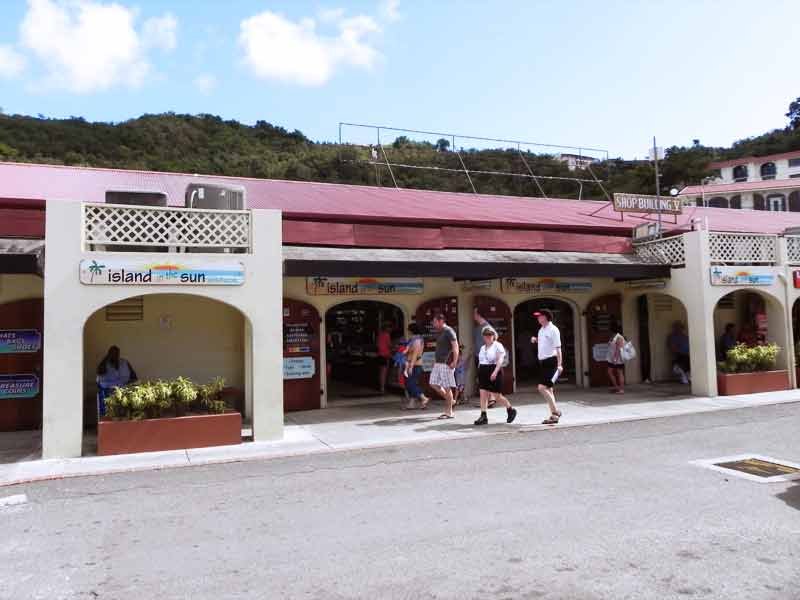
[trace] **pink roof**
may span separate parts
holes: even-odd
[[[800,189],[800,179],[796,178],[794,179],[788,179],[744,182],[721,184],[714,184],[703,186],[696,185],[683,188],[680,193],[681,196],[698,195],[705,194],[706,198],[708,195],[753,191],[783,190],[792,189]]]
[[[756,163],[762,163],[791,158],[800,158],[800,150],[794,151],[757,157],[753,156],[714,162],[710,163],[708,168],[713,169],[717,169],[741,164]]]
[[[629,235],[632,227],[643,222],[642,218],[628,213],[623,221],[605,202],[534,198],[415,190],[399,190],[392,188],[167,173],[12,163],[0,163],[0,198],[104,202],[106,190],[165,192],[170,205],[182,205],[186,184],[203,181],[239,185],[246,188],[248,207],[258,209],[281,209],[285,219],[362,223],[447,225],[499,229],[537,229],[619,235]],[[778,233],[791,226],[800,226],[800,213],[748,212],[745,219],[739,210],[690,207],[678,219],[678,227],[687,228],[692,217],[707,217],[711,230]],[[670,217],[664,216],[666,228],[675,228]]]

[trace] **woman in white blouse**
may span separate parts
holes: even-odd
[[[494,398],[498,402],[507,408],[507,423],[512,423],[518,413],[512,406],[509,400],[502,395],[503,379],[502,368],[506,353],[504,346],[497,340],[497,332],[490,326],[485,326],[482,331],[484,344],[480,349],[478,357],[479,361],[478,372],[481,416],[473,423],[478,426],[488,424],[487,409],[490,398]]]

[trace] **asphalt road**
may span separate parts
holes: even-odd
[[[28,503],[0,508],[0,599],[208,599],[353,598],[600,599],[646,598],[800,599],[800,483],[757,483],[691,465],[692,460],[752,452],[800,462],[799,404],[610,425],[514,434],[367,451],[48,482],[0,489],[0,497],[27,493]]]

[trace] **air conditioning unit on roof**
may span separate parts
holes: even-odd
[[[190,208],[208,209],[229,210],[242,210],[246,208],[245,197],[245,188],[240,186],[200,183],[192,183],[187,186],[185,196],[185,207]]]

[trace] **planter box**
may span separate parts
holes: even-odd
[[[109,455],[206,447],[215,446],[241,444],[241,414],[237,412],[228,412],[221,414],[198,415],[130,421],[99,420],[97,435],[98,455]]]
[[[779,370],[748,373],[741,373],[731,374],[717,373],[718,394],[722,396],[785,390],[789,389],[789,375],[788,370]]]

